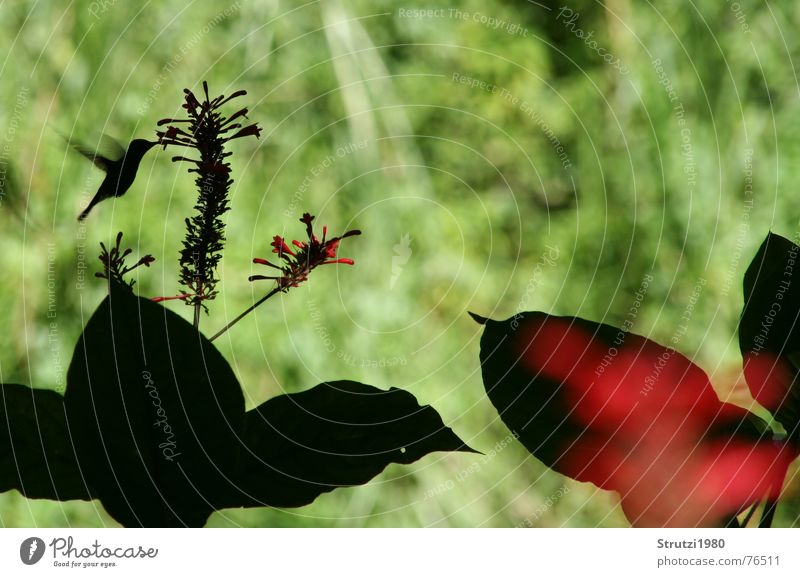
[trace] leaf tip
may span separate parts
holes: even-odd
[[[490,319],[481,316],[476,314],[469,311],[467,311],[470,316],[479,324],[481,325],[485,325]]]

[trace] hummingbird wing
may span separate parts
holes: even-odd
[[[71,146],[82,155],[90,160],[99,168],[107,172],[112,161],[90,148],[80,144],[71,143]]]
[[[95,146],[91,147],[71,139],[67,139],[68,143],[78,152],[85,157],[90,160],[99,168],[107,172],[110,164],[122,158],[125,153],[125,149],[112,137],[106,134],[102,134],[99,138]]]
[[[97,150],[102,152],[103,156],[114,161],[119,160],[126,154],[126,147],[122,145],[119,141],[105,133],[104,133],[100,135],[97,144]]]

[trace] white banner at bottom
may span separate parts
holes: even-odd
[[[126,576],[188,574],[229,576],[251,574],[291,576],[412,577],[443,575],[554,575],[608,574],[619,575],[736,575],[759,576],[800,575],[800,532],[790,529],[752,530],[572,529],[216,529],[184,530],[174,529],[7,529],[0,531],[0,574],[12,576],[57,574]]]

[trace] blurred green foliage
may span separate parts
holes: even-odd
[[[200,325],[209,335],[268,290],[266,284],[248,284],[252,257],[268,257],[273,234],[302,238],[301,212],[310,211],[335,234],[358,227],[365,235],[343,242],[340,253],[357,264],[316,271],[307,285],[269,302],[216,342],[246,387],[248,409],[277,393],[303,390],[327,379],[353,379],[381,387],[400,386],[436,408],[457,434],[488,457],[436,453],[409,467],[392,467],[366,487],[338,490],[299,510],[224,511],[212,517],[211,526],[625,526],[613,495],[553,474],[515,443],[491,452],[509,434],[483,393],[478,361],[479,328],[465,311],[506,318],[524,307],[618,324],[626,318],[645,274],[654,275],[632,330],[665,343],[670,339],[699,279],[707,281],[678,348],[708,371],[723,398],[749,403],[737,381],[740,361],[735,335],[744,269],[769,228],[793,239],[799,224],[792,198],[800,136],[797,77],[792,63],[800,54],[800,11],[792,3],[730,2],[715,0],[659,5],[621,0],[538,3],[520,0],[405,1],[327,0],[302,4],[273,1],[127,3],[104,0],[69,3],[17,0],[0,4],[0,131],[2,254],[0,380],[60,389],[79,331],[104,295],[103,283],[94,281],[99,244],[122,230],[137,254],[152,253],[158,262],[138,271],[140,295],[177,295],[177,259],[185,219],[194,205],[193,179],[162,150],[147,156],[127,196],[99,205],[82,227],[74,219],[99,185],[102,174],[65,146],[59,133],[90,141],[103,131],[121,139],[153,138],[157,120],[178,114],[184,86],[197,90],[205,78],[214,94],[246,88],[250,119],[264,128],[261,140],[233,142],[233,191],[218,299]],[[12,493],[0,495],[2,526],[101,526],[113,523],[97,504],[34,502]],[[778,513],[779,526],[799,524],[796,482]],[[600,54],[612,54],[628,73],[608,64]],[[169,305],[190,319],[189,308],[173,302]]]

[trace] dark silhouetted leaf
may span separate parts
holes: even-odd
[[[620,493],[622,507],[631,523],[640,526],[679,526],[724,525],[747,505],[766,496],[776,497],[795,451],[764,437],[753,416],[741,408],[720,402],[704,372],[676,350],[614,327],[572,317],[557,317],[538,312],[526,312],[502,322],[473,317],[486,326],[481,341],[481,362],[486,392],[503,420],[532,454],[560,473]]]
[[[747,270],[744,279],[744,297],[745,303],[739,326],[739,343],[744,362],[744,373],[752,394],[784,427],[795,442],[800,441],[800,386],[796,382],[800,367],[800,273],[800,248],[787,239],[775,234],[769,233]]]
[[[81,467],[93,492],[113,517],[125,526],[202,526],[226,487],[234,459],[237,435],[244,416],[243,394],[231,369],[219,352],[190,324],[162,306],[136,296],[126,287],[112,283],[111,292],[89,321],[79,341],[68,372],[68,384],[65,398],[67,414]]]
[[[408,464],[434,451],[472,451],[444,424],[436,411],[429,406],[420,406],[410,393],[394,388],[387,391],[352,381],[337,381],[319,385],[307,391],[275,397],[246,414],[243,438],[246,446],[240,453],[239,490],[230,495],[225,506],[261,506],[296,507],[310,503],[319,495],[337,488],[365,484],[391,463]]]
[[[0,385],[0,492],[16,489],[28,498],[58,500],[91,499],[77,462],[68,431],[64,407],[64,398],[55,391],[31,388],[16,384]]]

